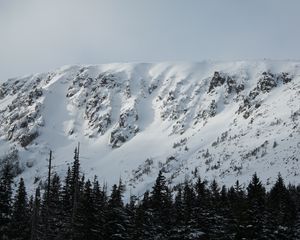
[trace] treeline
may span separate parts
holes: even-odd
[[[0,185],[0,240],[90,240],[130,239],[134,240],[189,239],[300,239],[300,188],[292,185],[286,186],[280,175],[270,191],[266,190],[255,173],[248,186],[244,189],[238,182],[232,187],[219,186],[215,180],[209,183],[198,178],[190,182],[186,182],[171,189],[167,184],[162,172],[160,171],[152,190],[145,192],[141,199],[131,196],[129,203],[124,204],[123,195],[125,188],[121,181],[113,186],[109,194],[104,186],[100,186],[96,176],[92,181],[86,180],[80,172],[79,154],[76,148],[72,167],[68,169],[65,179],[62,181],[56,173],[51,174],[51,164],[49,168],[49,175],[48,182],[42,192],[40,188],[36,188],[36,194],[28,199],[22,177],[14,195],[12,190],[13,179],[11,166],[7,162],[2,170]]]

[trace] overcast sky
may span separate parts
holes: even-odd
[[[63,65],[80,63],[84,64],[118,62],[133,62],[181,61],[222,60],[259,59],[265,58],[278,59],[300,59],[300,0],[167,0],[18,0],[0,0],[0,82],[10,77],[31,73],[47,71]]]

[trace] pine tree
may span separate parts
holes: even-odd
[[[176,195],[174,204],[175,214],[175,225],[178,226],[182,226],[183,224],[184,216],[183,207],[183,203],[182,188],[180,185]]]
[[[175,213],[173,206],[172,195],[171,189],[167,187],[166,188],[166,194],[163,202],[162,203],[162,207],[161,218],[164,230],[164,234],[165,236],[169,236],[171,231],[172,231],[172,227],[174,223]]]
[[[106,192],[104,186],[102,191],[96,176],[94,177],[92,193],[94,204],[95,211],[95,215],[94,232],[97,236],[97,239],[104,239],[104,231],[103,226],[105,222],[105,210],[107,206],[107,197]]]
[[[208,233],[209,225],[207,219],[210,214],[209,210],[210,200],[210,194],[209,190],[206,185],[207,185],[207,181],[202,181],[200,177],[198,177],[196,183],[194,187],[196,196],[195,197],[195,207],[194,212],[196,223],[196,227],[205,233]]]
[[[226,239],[234,239],[234,231],[233,227],[234,223],[234,218],[230,205],[227,188],[223,185],[221,189],[220,196],[220,203],[219,215],[220,213],[222,224],[221,222],[222,227],[221,229],[222,229],[219,233],[219,239],[223,239],[222,238],[220,235],[226,236]]]
[[[61,184],[59,176],[55,173],[51,179],[50,182],[50,186],[47,192],[46,191],[43,198],[42,211],[42,215],[44,222],[43,221],[44,227],[44,238],[48,240],[57,239],[58,237],[62,237],[61,235],[62,227],[62,223],[61,221],[63,217],[62,195],[61,190]]]
[[[154,185],[152,189],[150,201],[150,205],[153,216],[153,220],[155,224],[155,226],[153,226],[153,231],[156,232],[158,240],[159,239],[164,239],[165,237],[165,226],[168,221],[168,216],[166,216],[169,206],[169,190],[166,184],[166,180],[164,175],[163,177],[162,171],[159,171],[158,177],[157,177]],[[168,208],[166,209],[163,208]]]
[[[186,229],[192,229],[194,226],[193,211],[195,200],[195,195],[193,189],[187,181],[186,181],[184,185],[183,200],[183,211],[184,216],[183,217],[184,221],[184,225]]]
[[[67,240],[71,239],[72,231],[72,226],[71,222],[72,216],[72,208],[73,204],[72,199],[72,181],[71,170],[69,166],[67,172],[62,190],[62,212],[63,216],[62,217],[62,230],[61,234],[63,235],[62,239],[66,239]]]
[[[275,184],[270,191],[268,200],[269,222],[271,223],[268,228],[268,232],[273,233],[272,235],[276,238],[283,239],[290,239],[293,231],[293,227],[296,217],[296,209],[295,204],[292,199],[289,192],[286,187],[282,178],[279,173],[277,180]]]
[[[181,186],[180,185],[175,198],[174,207],[174,221],[173,225],[174,225],[170,239],[190,239],[193,235],[195,232],[195,219],[193,218],[193,214],[195,203],[195,195],[193,189],[193,187],[186,181],[183,189],[183,191]]]
[[[173,227],[172,227],[169,239],[174,240],[178,239],[182,239],[184,235],[184,230],[183,225],[184,227],[184,223],[183,218],[184,220],[183,203],[182,188],[179,184],[178,189],[175,197],[174,206],[174,214]]]
[[[186,181],[183,185],[175,186],[176,193],[167,186],[166,179],[160,171],[151,192],[146,191],[141,201],[134,196],[130,196],[130,202],[124,206],[123,197],[125,187],[120,180],[118,185],[113,185],[110,197],[107,197],[105,185],[101,188],[96,177],[92,183],[79,173],[79,148],[75,150],[74,163],[68,171],[62,188],[58,174],[52,175],[50,170],[48,176],[49,180],[41,200],[39,187],[36,191],[35,198],[31,197],[29,204],[28,201],[24,182],[21,177],[13,202],[12,199],[12,185],[13,179],[10,165],[4,165],[0,181],[0,224],[0,239],[7,240],[77,240],[81,239],[94,240],[130,239],[139,240],[147,239],[152,240],[168,239],[173,240],[218,239],[299,239],[300,227],[300,187],[290,185],[286,187],[280,174],[275,184],[268,193],[255,173],[245,191],[238,181],[234,186],[228,189],[224,186],[220,187],[216,181],[212,181],[210,185],[198,178],[195,183]]]
[[[14,201],[12,211],[12,220],[11,224],[12,238],[10,239],[17,240],[29,240],[30,238],[30,223],[29,208],[27,199],[27,195],[23,178],[21,178],[19,184]]]
[[[146,191],[143,196],[143,198],[136,208],[136,213],[134,222],[134,226],[133,239],[141,240],[146,239],[153,239],[155,235],[154,234],[153,226],[154,224],[152,212],[150,209],[150,195],[149,191]]]
[[[77,233],[76,228],[76,224],[79,204],[80,194],[80,174],[79,169],[80,171],[79,152],[79,145],[78,148],[75,148],[74,155],[74,159],[72,167],[68,169],[67,175],[65,179],[65,184],[62,191],[63,205],[63,221],[62,226],[63,238],[67,240],[69,239],[74,240],[81,236],[76,236]]]
[[[46,188],[43,195],[43,200],[41,206],[41,230],[43,234],[42,238],[46,240],[57,239],[61,231],[62,227],[61,221],[58,221],[58,219],[61,219],[62,212],[61,197],[61,185],[59,176],[55,173],[51,178],[52,172],[52,152],[51,150],[49,155],[48,174],[48,178]]]
[[[213,180],[210,185],[209,211],[208,212],[207,221],[209,224],[208,230],[208,234],[211,239],[226,239],[226,231],[225,226],[227,229],[227,216],[224,216],[224,212],[222,211],[224,207],[227,203],[225,202],[221,202],[221,190],[216,180]],[[224,197],[226,201],[226,193],[223,193]]]
[[[298,208],[297,215],[294,226],[293,232],[292,239],[299,240],[300,238],[300,209],[299,210]]]
[[[9,227],[11,219],[12,201],[12,185],[13,181],[12,168],[11,164],[7,163],[5,163],[3,168],[0,180],[0,239],[4,240],[9,239]]]
[[[136,209],[136,204],[138,200],[138,198],[134,195],[132,195],[131,194],[129,203],[127,203],[125,207],[125,211],[127,216],[127,225],[126,227],[128,235],[128,238],[131,239],[135,232],[135,223]]]
[[[153,210],[160,210],[162,207],[163,200],[165,199],[167,192],[166,180],[162,173],[162,171],[159,171],[158,177],[157,177],[151,193],[151,206]]]
[[[229,189],[228,194],[228,198],[231,210],[232,210],[233,218],[231,219],[232,225],[232,234],[234,235],[235,239],[241,239],[244,237],[248,237],[246,236],[245,235],[246,224],[247,213],[246,215],[247,210],[246,199],[245,193],[243,188],[240,184],[239,181],[236,181],[235,185]]]
[[[293,238],[291,239],[299,240],[300,238],[300,185],[296,186],[292,186],[293,190],[293,200],[295,203],[297,211],[296,212],[296,216],[293,228]],[[291,189],[290,187],[289,189]]]
[[[92,186],[91,182],[88,179],[84,185],[84,187],[83,192],[80,198],[80,200],[78,206],[77,218],[75,222],[76,223],[75,228],[76,226],[77,238],[76,236],[77,239],[96,240],[97,238],[98,233],[96,227],[97,219],[96,215],[95,202],[93,197]],[[80,239],[78,236],[81,236]]]
[[[261,239],[264,235],[264,231],[263,227],[265,223],[265,197],[266,199],[265,189],[257,176],[256,172],[252,178],[252,179],[247,188],[247,199],[248,203],[247,220],[247,230],[246,228],[247,233],[246,234],[249,238],[254,239]]]
[[[81,179],[80,177],[80,172],[79,151],[79,146],[78,144],[78,148],[75,149],[74,156],[74,160],[71,171],[71,196],[72,202],[71,223],[71,239],[74,240],[78,240],[82,239],[82,232],[81,232],[79,227],[80,223],[80,214],[79,209],[81,194],[83,191],[84,180],[84,176],[83,175]]]
[[[35,193],[35,197],[32,204],[31,219],[31,235],[30,239],[32,240],[36,240],[39,239],[40,231],[39,232],[40,214],[40,207],[41,203],[40,194],[40,190],[41,189],[37,188]]]
[[[113,185],[111,194],[109,199],[108,204],[106,215],[106,222],[104,226],[105,231],[104,235],[106,240],[110,240],[129,239],[127,232],[128,217],[124,208],[123,202],[122,198],[124,190],[124,187],[120,179],[119,185]]]

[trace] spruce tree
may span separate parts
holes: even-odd
[[[77,235],[76,239],[96,240],[99,233],[96,227],[97,219],[97,214],[95,206],[95,202],[93,197],[92,186],[91,181],[87,180],[84,185],[83,193],[80,197],[76,219],[76,226],[75,224]],[[80,238],[77,236],[81,236]]]
[[[62,190],[62,230],[61,234],[63,235],[63,239],[67,240],[71,239],[72,229],[71,219],[72,217],[72,208],[73,204],[72,199],[72,181],[71,170],[69,166],[67,172]]]
[[[62,201],[61,184],[59,176],[55,173],[51,179],[50,182],[50,186],[48,191],[44,193],[43,201],[42,206],[42,213],[44,229],[44,238],[48,240],[57,239],[57,238],[62,237],[61,233],[63,226],[62,227],[63,210]]]
[[[194,227],[193,210],[195,202],[195,195],[192,186],[186,181],[184,185],[183,200],[183,213],[184,225],[186,230],[192,229]]]
[[[208,230],[208,236],[212,239],[226,239],[227,227],[227,216],[224,215],[224,211],[222,211],[227,203],[225,202],[221,202],[221,190],[216,180],[213,180],[210,185],[209,209],[208,212],[207,221],[209,225]],[[227,193],[223,193],[224,197],[226,202],[226,194]]]
[[[11,239],[16,240],[29,240],[30,238],[30,224],[29,207],[27,199],[27,195],[23,178],[21,178],[19,184],[14,201],[12,211],[11,232],[12,232],[11,237],[12,235]]]
[[[78,238],[76,230],[76,224],[79,204],[80,194],[80,174],[79,170],[80,166],[79,157],[79,145],[78,148],[75,148],[74,155],[74,160],[71,168],[68,168],[67,175],[65,179],[65,183],[62,190],[63,206],[63,219],[62,226],[63,238],[67,240],[69,239],[74,240]]]
[[[104,233],[105,239],[110,240],[114,240],[129,239],[127,232],[128,217],[124,208],[123,202],[122,198],[124,190],[124,187],[120,179],[119,185],[114,184],[112,188],[112,190],[108,203],[108,205],[106,213],[106,222],[104,226],[105,231]]]
[[[131,194],[129,203],[126,204],[125,209],[126,214],[127,218],[127,225],[126,227],[128,235],[128,238],[131,239],[135,232],[135,219],[136,213],[137,207],[136,209],[136,204],[138,200],[138,198],[134,195],[132,195]]]
[[[30,240],[35,240],[40,239],[39,234],[40,236],[40,210],[41,202],[40,195],[40,191],[39,186],[36,190],[34,199],[32,204],[31,219],[31,235]]]
[[[92,194],[94,205],[95,217],[94,228],[94,232],[97,236],[97,239],[104,239],[104,231],[103,226],[105,222],[105,210],[107,206],[107,197],[106,192],[104,188],[101,190],[100,185],[98,181],[96,175],[94,178],[93,185]]]
[[[153,239],[155,235],[154,224],[152,212],[150,206],[150,195],[149,191],[146,191],[143,196],[143,199],[139,203],[136,209],[136,213],[135,217],[134,226],[133,239],[143,240],[144,239]]]
[[[11,164],[7,163],[5,163],[3,168],[0,180],[0,239],[4,240],[9,239],[9,227],[11,219],[12,201],[12,185],[13,181],[12,168]]]
[[[154,185],[152,189],[150,201],[150,205],[153,216],[153,220],[155,224],[153,227],[153,231],[156,232],[158,239],[162,239],[166,236],[164,236],[165,232],[165,224],[167,220],[167,216],[163,213],[165,211],[164,207],[169,206],[169,192],[166,182],[165,176],[163,176],[162,171],[159,171],[158,177],[157,177]]]
[[[162,208],[161,217],[164,230],[164,236],[169,236],[172,229],[174,223],[175,213],[173,206],[172,195],[171,189],[168,187],[166,187],[166,194],[163,202],[162,203]]]
[[[269,220],[272,224],[269,225],[269,232],[274,233],[272,234],[275,238],[284,239],[290,239],[293,231],[293,227],[296,217],[296,209],[295,204],[292,199],[289,192],[286,187],[284,183],[283,179],[279,173],[277,180],[275,184],[270,191],[269,196],[268,202]]]
[[[265,197],[266,199],[265,189],[263,186],[256,173],[255,173],[252,178],[252,179],[247,188],[247,199],[248,203],[247,216],[247,226],[248,226],[246,230],[247,231],[246,235],[250,238],[254,240],[255,239],[261,239],[264,235],[264,229],[263,227],[265,223]]]
[[[236,181],[235,185],[229,189],[228,194],[228,198],[231,210],[233,215],[233,219],[231,219],[232,225],[232,233],[236,239],[241,239],[246,236],[245,235],[245,230],[247,226],[246,223],[247,216],[246,212],[247,212],[246,198],[245,193],[243,188],[240,184],[239,181]]]
[[[175,197],[174,205],[175,215],[175,224],[176,228],[181,227],[183,225],[184,219],[183,203],[182,188],[183,187],[179,186],[177,193]],[[177,230],[180,231],[180,229]]]
[[[200,177],[198,177],[194,187],[196,196],[195,197],[195,206],[194,217],[196,221],[196,225],[197,229],[201,229],[203,232],[207,233],[209,228],[209,224],[207,220],[208,217],[210,213],[209,209],[210,203],[210,194],[209,190],[206,185],[207,185],[207,181],[202,181]]]

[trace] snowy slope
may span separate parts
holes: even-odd
[[[18,166],[21,174],[32,187],[46,176],[47,157],[50,149],[54,151],[54,160],[55,170],[63,175],[72,159],[75,146],[80,142],[81,146],[81,166],[88,178],[96,174],[110,184],[117,182],[120,177],[126,182],[128,191],[138,194],[151,186],[161,168],[171,184],[179,183],[195,175],[199,175],[210,180],[214,178],[225,184],[231,184],[238,179],[242,182],[247,182],[253,173],[257,172],[266,184],[273,182],[279,171],[288,182],[300,183],[300,134],[300,62],[260,61],[240,61],[236,62],[165,63],[110,64],[90,66],[67,66],[51,72],[11,79],[0,86],[0,155],[2,159],[9,154]]]

